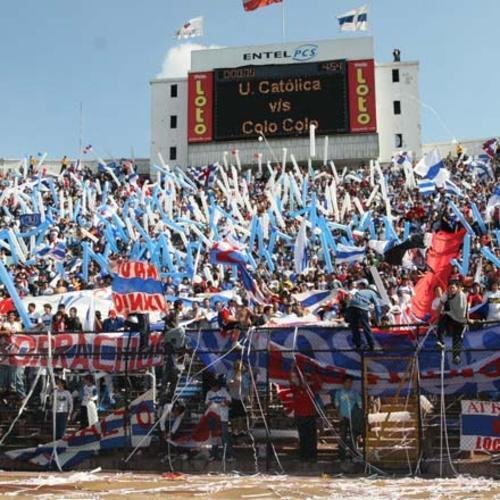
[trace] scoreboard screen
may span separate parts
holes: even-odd
[[[262,133],[269,138],[298,137],[307,135],[311,124],[315,124],[318,135],[371,133],[376,132],[376,118],[374,64],[373,59],[349,61],[341,60],[282,65],[257,65],[190,73],[188,79],[188,140],[189,144],[219,141],[233,141],[256,138]]]
[[[300,136],[308,134],[310,125],[314,124],[319,134],[337,134],[349,132],[347,69],[346,61],[338,60],[315,63],[282,65],[252,66],[227,69],[215,69],[214,74],[214,124],[213,137],[215,141],[255,138],[262,132],[268,137]]]

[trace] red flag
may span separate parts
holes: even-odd
[[[283,0],[243,0],[243,6],[245,11],[252,11],[257,9],[263,7],[276,3],[282,3]]]
[[[444,289],[446,288],[451,272],[451,261],[458,256],[461,248],[466,231],[463,229],[455,233],[449,233],[442,231],[433,234],[431,246],[428,251],[426,261],[427,265],[430,269],[417,283],[415,287],[415,294],[412,300],[411,308],[414,315],[420,319],[426,321],[435,319],[436,312],[431,310],[431,306],[434,299],[434,290],[437,285]]]

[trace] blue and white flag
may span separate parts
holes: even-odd
[[[425,180],[423,181],[418,181],[417,185],[419,192],[422,196],[427,196],[431,195],[436,191],[436,187],[435,183],[431,180]]]
[[[362,247],[356,247],[338,243],[336,246],[336,252],[335,257],[336,263],[341,263],[361,261],[365,258],[366,250]]]
[[[367,18],[368,10],[368,6],[364,4],[364,6],[354,9],[343,14],[337,17],[339,23],[340,31],[368,31],[368,23]]]
[[[413,153],[410,151],[407,152],[405,150],[404,152],[400,152],[396,153],[393,157],[393,164],[396,165],[403,166],[401,167],[407,166],[412,167],[413,157]]]
[[[66,256],[66,244],[60,240],[55,247],[49,245],[45,245],[36,251],[36,256],[43,259],[47,258],[51,258],[57,261],[63,261]]]
[[[483,161],[480,157],[476,159],[472,160],[468,163],[469,167],[472,171],[472,174],[476,177],[480,179],[484,179],[489,177],[494,178],[491,167],[489,159]]]
[[[294,268],[296,273],[299,274],[303,273],[307,269],[308,265],[309,259],[307,247],[308,247],[308,241],[306,231],[306,219],[304,218],[299,229],[295,243],[294,248]]]
[[[432,180],[437,177],[441,170],[445,168],[439,152],[437,149],[434,149],[430,152],[425,154],[417,164],[415,167],[414,172],[420,176],[427,179]]]
[[[445,180],[444,185],[445,190],[447,193],[461,197],[463,197],[463,194],[459,187],[454,183],[450,180]]]

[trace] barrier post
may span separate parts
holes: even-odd
[[[266,432],[266,471],[269,472],[270,466],[270,457],[272,450],[271,435],[269,426],[270,424],[269,416],[270,396],[270,388],[269,365],[269,346],[270,342],[269,335],[269,329],[267,333],[266,352],[266,417],[267,425],[265,426]]]

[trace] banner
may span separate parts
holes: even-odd
[[[213,139],[213,72],[200,72],[198,73],[190,73],[188,77],[188,143],[211,142]]]
[[[350,133],[369,133],[376,132],[377,128],[376,119],[375,83],[374,60],[361,60],[357,61],[348,61],[349,98]]]
[[[439,231],[433,234],[431,246],[427,252],[426,263],[430,270],[424,274],[417,283],[415,287],[414,297],[412,298],[411,307],[412,313],[419,319],[425,321],[435,320],[436,315],[436,311],[432,311],[431,306],[435,296],[435,287],[440,286],[444,292],[447,287],[448,282],[451,272],[451,261],[458,257],[466,231],[463,229],[455,233],[450,233],[443,231]]]
[[[161,333],[153,332],[150,337],[151,349],[139,352],[140,342],[140,333],[130,333],[129,354],[126,359],[125,352],[128,341],[128,332],[117,333],[87,334],[62,334],[52,335],[52,362],[54,368],[65,368],[71,370],[101,371],[111,373],[125,372],[126,364],[129,372],[138,371],[161,365],[163,357],[159,352]],[[47,367],[48,351],[48,335],[17,335],[7,336],[0,336],[0,365],[36,367]]]
[[[187,338],[193,348],[197,347],[197,355],[215,373],[229,375],[236,360],[242,358],[249,366],[257,381],[265,381],[268,377],[266,371],[269,366],[269,379],[281,386],[288,386],[291,367],[297,364],[304,372],[314,372],[322,382],[322,392],[340,388],[346,375],[353,377],[357,388],[361,388],[362,371],[360,354],[355,351],[350,331],[342,328],[306,327],[299,329],[289,328],[260,329],[253,331],[247,339],[240,337],[239,342],[245,345],[243,357],[240,351],[234,350],[231,339],[223,336],[219,331],[202,331],[200,339],[197,332],[189,332]],[[451,349],[451,338],[447,338],[444,378],[445,394],[474,394],[481,392],[500,392],[500,325],[492,325],[478,330],[470,330],[465,334],[461,365],[454,365]],[[417,344],[416,330],[392,331],[374,330],[375,345],[380,351],[364,355],[373,359],[368,377],[368,394],[376,396],[390,396],[400,389],[401,381],[408,376],[408,360],[415,356]],[[418,353],[418,364],[420,376],[420,388],[423,394],[440,394],[441,388],[440,369],[441,351],[436,348],[436,336],[432,332],[426,338]],[[423,340],[425,329],[421,327],[419,342]]]
[[[166,302],[163,293],[163,289],[159,274],[155,266],[146,262],[134,261],[127,261],[119,264],[117,270],[117,274],[113,277],[112,286],[112,298],[117,314],[124,316],[135,313],[145,314],[144,313],[166,312]]]
[[[94,425],[75,432],[66,436],[61,440],[44,444],[34,448],[28,448],[6,452],[5,455],[12,460],[22,461],[43,467],[47,467],[56,463],[53,454],[54,444],[57,451],[59,463],[62,468],[71,469],[85,460],[93,456],[95,452],[132,446],[149,447],[152,437],[145,437],[152,427],[155,419],[154,413],[153,390],[151,389],[130,403],[130,428],[127,422],[126,408],[115,409],[107,416]]]
[[[500,452],[500,402],[471,400],[461,400],[461,425],[460,450],[484,451],[496,453]]]

